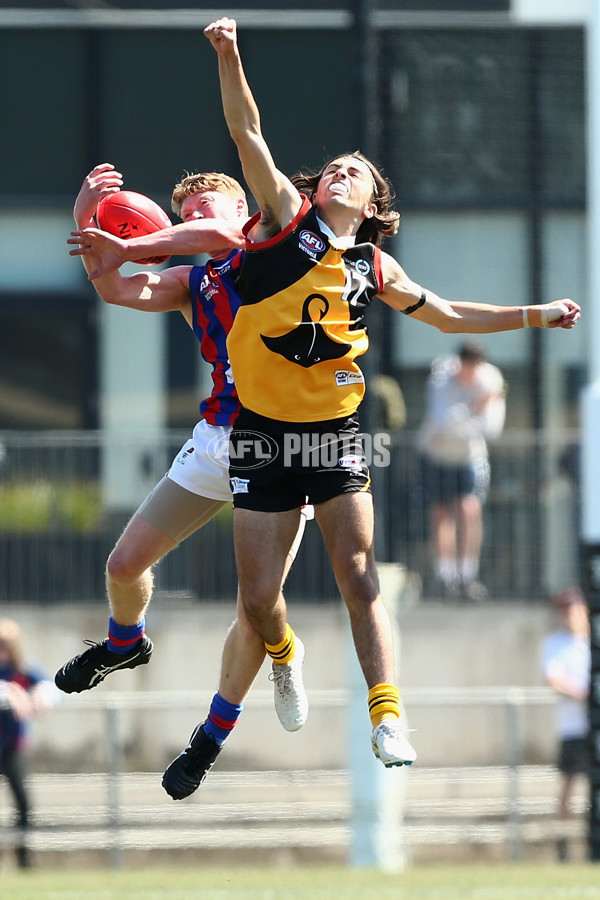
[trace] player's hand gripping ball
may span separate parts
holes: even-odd
[[[111,234],[126,240],[137,237],[154,233],[172,225],[171,220],[161,207],[149,197],[133,191],[123,190],[109,195],[103,198],[98,205],[96,216],[98,227]],[[170,255],[143,258],[135,261],[140,264],[151,265],[162,263],[168,260]]]

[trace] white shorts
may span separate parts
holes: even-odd
[[[221,426],[211,425],[201,419],[194,428],[192,438],[185,443],[173,461],[166,477],[188,491],[206,498],[227,502],[233,500],[229,479],[229,438],[232,426]],[[314,506],[306,505],[300,509],[306,520],[314,519]]]
[[[229,479],[229,438],[231,426],[210,425],[203,419],[196,424],[191,439],[185,443],[173,461],[170,469],[167,474],[170,479],[188,491],[206,498],[228,502],[232,500]]]

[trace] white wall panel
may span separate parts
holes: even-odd
[[[476,212],[420,213],[409,212],[403,216],[395,248],[389,248],[412,278],[446,299],[487,302],[502,305],[522,305],[528,302],[527,222],[523,215],[516,213],[480,213]],[[461,340],[460,336],[442,334],[432,327],[397,316],[397,362],[406,366],[428,365],[434,356],[452,351]],[[490,358],[497,364],[520,363],[529,353],[528,334],[520,330],[515,332],[481,336],[480,340],[487,347]]]
[[[74,288],[82,283],[82,266],[78,260],[68,255],[67,237],[74,226],[72,216],[67,212],[56,212],[49,210],[28,211],[7,209],[0,211],[0,290],[20,289],[25,290],[40,289],[53,291]]]

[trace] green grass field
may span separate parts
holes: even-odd
[[[394,875],[348,868],[309,867],[233,868],[229,870],[206,867],[192,869],[78,870],[34,870],[21,872],[12,870],[0,871],[0,897],[4,900],[591,900],[600,899],[600,868],[592,865],[491,865],[485,866],[419,866]]]

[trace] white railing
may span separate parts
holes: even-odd
[[[167,431],[147,447],[135,433],[112,439],[120,479],[125,471],[132,473],[126,485],[112,482],[114,473],[106,466],[107,438],[102,432],[0,432],[0,602],[92,602],[103,598],[105,560],[129,516],[162,475],[188,434],[182,431]],[[578,432],[564,429],[545,432],[512,429],[491,446],[492,476],[490,491],[484,510],[484,539],[481,561],[481,577],[493,599],[543,599],[557,580],[566,583],[577,581],[579,552],[577,523],[579,496],[577,461]],[[390,466],[373,470],[378,519],[378,559],[399,563],[422,578],[424,597],[433,589],[424,500],[418,470],[415,433],[405,430],[391,433]],[[188,592],[190,597],[207,601],[232,600],[236,591],[235,573],[220,565],[218,549],[231,544],[230,509],[226,509],[156,568],[157,587],[166,591]],[[308,528],[295,566],[288,580],[288,597],[329,600],[338,594],[318,528]],[[126,505],[115,509],[115,496]]]
[[[225,771],[219,763],[193,798],[181,804],[170,801],[160,787],[161,773],[124,771],[121,719],[133,710],[156,711],[205,708],[211,695],[188,691],[152,693],[116,693],[69,698],[68,711],[95,710],[104,716],[105,770],[91,773],[37,774],[30,779],[35,805],[34,827],[25,838],[36,852],[87,850],[106,850],[109,866],[120,866],[124,853],[130,849],[171,850],[193,847],[204,852],[261,848],[314,849],[315,853],[330,852],[345,860],[352,837],[352,772],[345,768],[323,770]],[[574,817],[557,831],[554,814],[557,776],[554,766],[523,764],[523,717],[527,709],[554,704],[553,692],[544,688],[496,688],[406,690],[405,699],[413,712],[421,707],[494,707],[504,710],[504,736],[507,755],[504,765],[435,767],[413,766],[406,774],[402,835],[408,849],[436,845],[503,845],[507,859],[520,860],[528,844],[552,841],[563,835],[585,843],[587,798],[585,785],[581,785],[574,799]],[[312,708],[348,708],[349,693],[342,691],[311,691]],[[20,835],[11,827],[7,802],[0,809],[0,846],[11,846]],[[271,692],[253,691],[252,708],[272,706]],[[59,714],[66,704],[52,712],[60,729]]]

